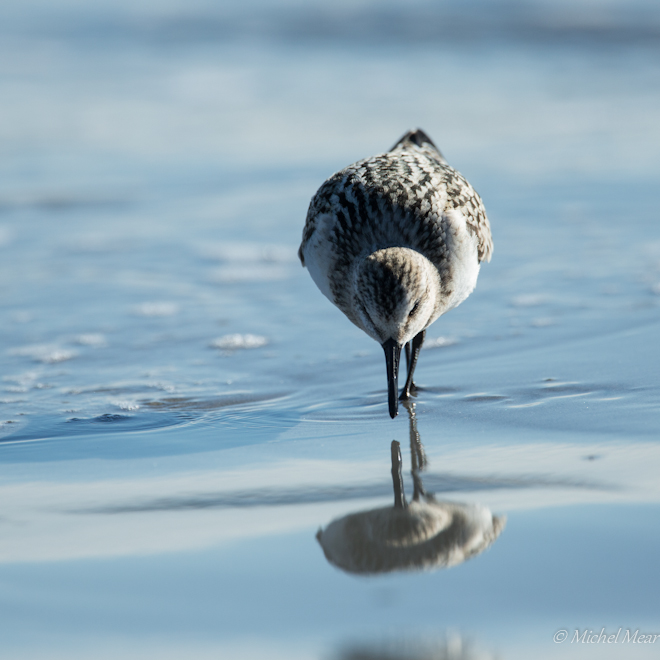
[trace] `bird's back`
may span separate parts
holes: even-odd
[[[481,199],[467,181],[449,165],[430,139],[421,130],[408,132],[390,151],[356,162],[333,175],[320,187],[310,204],[299,253],[303,265],[307,265],[313,278],[325,294],[342,309],[350,308],[350,302],[342,299],[347,295],[345,279],[355,260],[381,249],[391,247],[406,247],[418,251],[435,265],[443,281],[449,282],[456,255],[457,226],[475,246],[478,262],[491,260],[492,242],[489,225]]]

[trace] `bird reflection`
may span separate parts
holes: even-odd
[[[486,508],[477,504],[463,504],[437,500],[424,489],[421,474],[428,462],[418,430],[414,403],[406,402],[409,417],[411,462],[413,489],[412,501],[407,502],[403,483],[400,444],[395,439],[391,445],[391,453],[394,506],[354,513],[333,521],[324,529],[317,532],[317,538],[328,561],[344,571],[360,574],[374,574],[405,570],[437,569],[457,565],[482,552],[494,542],[504,528],[505,518],[495,516]]]
[[[454,633],[444,639],[426,639],[417,637],[396,639],[380,642],[352,644],[341,649],[336,656],[337,660],[494,660],[495,656],[481,648],[477,649],[471,640],[465,638],[458,634]]]

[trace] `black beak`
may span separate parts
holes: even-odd
[[[394,339],[390,339],[382,344],[385,353],[386,361],[386,366],[388,386],[388,393],[389,413],[391,418],[397,417],[398,412],[398,376],[401,347]]]

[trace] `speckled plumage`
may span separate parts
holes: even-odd
[[[425,133],[417,129],[408,133],[389,151],[357,162],[332,175],[319,189],[311,201],[299,251],[300,258],[321,290],[355,324],[381,343],[390,337],[401,345],[423,330],[439,316],[462,302],[474,288],[481,261],[490,261],[493,247],[489,223],[480,197],[463,177],[451,167]],[[421,300],[423,317],[414,322],[406,320],[407,309],[413,319]]]

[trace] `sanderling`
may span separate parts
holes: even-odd
[[[384,347],[387,371],[389,412],[393,419],[398,413],[398,373],[401,348],[405,345],[408,371],[401,398],[408,399],[414,387],[413,375],[427,327],[443,314],[465,300],[475,287],[481,262],[490,260],[493,248],[489,223],[480,197],[468,182],[448,164],[438,149],[422,130],[407,133],[390,151],[354,163],[328,178],[311,200],[298,255],[321,292],[355,324]]]

